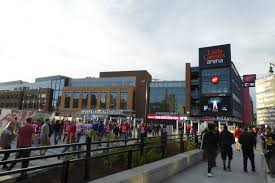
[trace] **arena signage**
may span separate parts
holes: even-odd
[[[147,119],[156,120],[185,120],[188,118],[181,116],[175,116],[161,115],[147,115]]]
[[[225,44],[227,45],[222,45],[209,47],[199,48],[199,64],[201,68],[212,67],[223,66],[227,66],[231,64],[231,57],[230,44]]]

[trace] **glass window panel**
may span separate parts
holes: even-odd
[[[116,109],[116,105],[117,95],[117,91],[113,90],[112,92],[111,90],[110,97],[110,109]]]
[[[87,108],[88,101],[88,97],[89,93],[88,91],[83,91],[82,94],[82,107],[80,108]]]
[[[98,92],[96,91],[92,91],[91,98],[91,104],[90,109],[96,109],[98,97]]]
[[[126,90],[121,90],[120,93],[120,109],[123,109],[121,110],[126,109],[127,109],[128,97],[128,91]]]
[[[106,109],[106,104],[107,96],[107,92],[105,91],[101,91],[100,105],[101,110],[102,109]]]
[[[65,108],[70,108],[70,104],[71,92],[70,91],[66,91],[65,94]]]
[[[73,96],[73,108],[78,108],[79,98],[80,92],[78,91],[74,91]]]

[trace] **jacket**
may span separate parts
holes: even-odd
[[[231,148],[232,144],[234,144],[234,137],[232,133],[227,130],[226,131],[222,131],[220,134],[219,139],[219,144],[221,149],[227,149]]]
[[[4,148],[10,146],[11,146],[12,141],[14,140],[16,136],[14,136],[16,135],[12,133],[7,129],[6,129],[1,133],[0,140],[0,147]]]
[[[218,139],[216,134],[210,131],[206,133],[205,134],[203,138],[203,148],[207,151],[217,151],[218,147]]]
[[[256,143],[256,139],[252,134],[248,132],[243,132],[245,133],[242,133],[239,139],[239,142],[242,146],[242,150],[246,152],[254,151],[253,150],[254,146],[255,148]]]

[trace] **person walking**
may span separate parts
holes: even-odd
[[[249,133],[247,127],[244,127],[243,131],[244,132],[240,135],[239,142],[242,146],[243,158],[243,168],[244,172],[248,172],[247,169],[247,160],[249,159],[251,163],[252,171],[254,172],[256,171],[255,167],[254,152],[254,148],[256,148],[255,143],[256,145],[256,140],[253,134]]]
[[[273,171],[272,162],[271,164],[272,156],[275,151],[275,135],[272,131],[271,127],[267,126],[269,127],[266,127],[265,132],[262,136],[262,146],[263,152],[265,156],[266,160],[269,170]],[[275,172],[271,172],[274,173],[275,173]]]
[[[27,118],[25,124],[18,130],[17,141],[17,148],[28,148],[32,146],[32,139],[34,142],[36,146],[37,144],[37,138],[36,138],[34,129],[31,124],[32,122],[32,118]],[[30,157],[31,151],[32,150],[25,149],[18,152],[15,159],[24,158]],[[29,164],[29,160],[23,160],[22,163],[22,169],[25,168],[27,168]],[[24,179],[28,177],[27,173],[23,171],[22,173],[21,171],[21,176],[17,179],[21,180]],[[8,166],[8,171],[12,170],[16,164],[18,162],[15,162],[11,163],[9,167]]]
[[[49,126],[50,120],[48,119],[47,118],[41,128],[40,137],[40,145],[42,146],[46,146],[50,145],[50,140],[49,136],[50,132],[50,128]],[[40,155],[45,155],[47,151],[47,149],[42,149],[44,150],[40,150]]]
[[[15,139],[16,135],[15,136],[15,131],[17,128],[16,129],[16,124],[12,122],[8,123],[4,130],[2,132],[0,138],[0,147],[5,150],[11,149],[11,144],[14,139]],[[2,160],[0,161],[4,161],[8,159],[10,155],[9,151],[8,153],[7,151],[5,154],[4,152],[4,156]],[[3,164],[3,168],[1,169],[8,169],[7,165],[5,164]]]
[[[68,130],[67,139],[66,138],[67,144],[77,143],[76,142],[76,126],[74,121],[73,121],[67,126]],[[62,150],[61,154],[62,152],[62,154],[69,150],[71,146],[67,146]],[[73,148],[73,151],[76,151],[76,146],[71,147]],[[60,156],[59,156],[56,158],[60,159]]]
[[[62,127],[59,120],[57,120],[54,125],[53,127],[54,133],[54,141],[55,145],[57,145],[59,140],[61,140],[62,128]]]
[[[237,126],[234,132],[235,142],[237,151],[240,151],[240,147],[239,138],[241,134],[241,132],[238,126]]]
[[[233,158],[233,153],[232,146],[234,143],[234,137],[232,133],[228,131],[228,127],[225,125],[224,124],[222,132],[220,133],[219,140],[219,144],[221,151],[221,157],[223,161],[223,167],[225,171],[227,171],[225,170],[231,171],[231,162]],[[228,156],[228,163],[226,168],[226,160]]]
[[[203,141],[203,147],[206,151],[207,152],[208,164],[208,177],[213,177],[213,175],[211,171],[215,164],[215,159],[217,154],[218,146],[218,140],[215,129],[215,125],[213,124],[208,124],[208,132],[205,133]]]

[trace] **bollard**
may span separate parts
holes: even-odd
[[[167,139],[168,141],[167,136],[167,132],[162,132],[161,135],[161,140],[162,154],[162,159],[166,158],[165,157],[167,145]]]
[[[180,151],[182,154],[185,150],[184,149],[184,133],[185,132],[181,131],[180,136]]]
[[[132,167],[132,156],[133,152],[134,151],[130,150],[128,152],[128,169],[131,169]]]
[[[195,142],[196,148],[200,148],[199,147],[198,135],[195,135]]]
[[[141,134],[141,135],[140,139],[141,137],[140,142],[140,156],[142,157],[144,153],[144,138],[145,140],[144,135],[145,134]]]
[[[90,176],[89,177],[90,167],[89,160],[91,156],[91,152],[90,154],[91,148],[91,137],[87,136],[86,140],[87,144],[86,149],[86,155],[85,159],[86,157],[85,164],[85,169],[84,180],[89,180]]]
[[[67,160],[63,162],[63,168],[64,172],[63,173],[63,181],[61,182],[65,183],[68,183],[69,170],[69,166],[70,162],[71,161]]]

